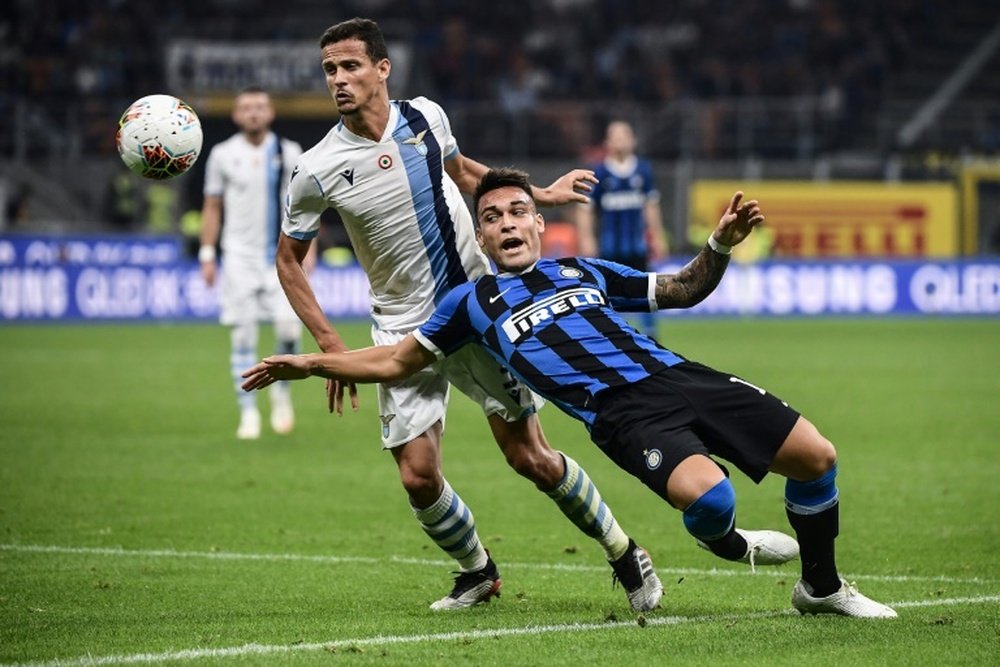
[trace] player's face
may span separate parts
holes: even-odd
[[[241,131],[250,134],[257,134],[267,131],[274,119],[274,110],[269,95],[263,92],[241,93],[235,101],[232,117],[233,121]]]
[[[477,233],[479,244],[500,270],[517,273],[528,268],[539,259],[541,252],[540,234],[544,231],[544,219],[537,213],[534,203],[525,191],[516,187],[503,187],[486,193],[479,201],[477,214],[479,226]]]
[[[327,85],[340,113],[345,116],[356,113],[365,108],[379,93],[385,86],[391,67],[388,58],[373,63],[367,53],[365,43],[358,39],[349,39],[325,45],[322,50],[322,63]]]
[[[634,134],[630,125],[624,122],[615,122],[609,125],[606,135],[606,147],[609,153],[619,158],[631,155],[635,149],[635,139]]]

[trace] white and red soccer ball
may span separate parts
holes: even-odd
[[[201,151],[203,139],[202,128],[198,117],[190,106],[174,96],[158,94],[143,97],[131,104],[121,116],[116,137],[116,144],[122,160],[134,172],[149,179],[162,180],[183,174],[195,163]]]

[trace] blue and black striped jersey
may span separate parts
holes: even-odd
[[[617,261],[633,261],[637,258],[645,258],[648,252],[646,235],[645,206],[648,200],[659,200],[659,194],[655,186],[652,167],[646,160],[635,158],[622,170],[606,160],[595,166],[594,171],[599,181],[590,193],[591,199],[599,214],[599,245],[601,257]]]
[[[414,335],[421,344],[441,358],[469,343],[480,344],[525,383],[571,415],[591,425],[595,419],[594,398],[605,389],[635,383],[684,359],[633,329],[617,311],[655,310],[654,275],[601,259],[569,258],[560,260],[540,259],[533,268],[521,274],[488,275],[452,290],[439,305],[432,316]]]

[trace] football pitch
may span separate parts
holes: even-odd
[[[358,414],[327,415],[322,380],[312,379],[294,385],[298,427],[290,437],[268,433],[266,396],[260,396],[266,431],[259,441],[236,441],[237,412],[228,378],[228,332],[215,325],[4,326],[0,330],[0,665],[181,664],[246,665],[649,665],[656,664],[845,665],[982,665],[1000,661],[1000,320],[707,320],[661,321],[661,340],[680,353],[765,387],[808,416],[839,448],[842,528],[837,557],[842,573],[865,594],[894,606],[901,617],[888,621],[799,616],[788,602],[799,567],[756,570],[719,560],[694,545],[676,512],[603,457],[579,425],[550,406],[541,412],[548,439],[585,466],[624,529],[649,550],[666,589],[661,609],[637,616],[612,581],[599,548],[567,522],[546,496],[508,469],[476,407],[456,393],[449,412],[444,450],[445,474],[475,513],[480,536],[497,561],[505,582],[500,600],[462,612],[431,612],[427,605],[450,590],[452,566],[413,520],[390,456],[378,448],[379,421],[372,388],[363,386]],[[737,473],[737,517],[741,527],[788,529],[783,507],[783,481],[772,476],[757,487]],[[367,325],[356,323],[341,329],[349,345],[367,344]]]

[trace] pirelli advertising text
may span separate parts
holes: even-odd
[[[759,255],[794,258],[893,258],[954,257],[959,254],[957,194],[954,186],[946,183],[898,184],[863,182],[818,183],[783,181],[752,182],[732,181],[699,181],[691,187],[689,224],[692,228],[692,238],[712,228],[734,192],[740,190],[761,202],[766,219],[767,230],[758,241],[765,239],[770,248]]]

